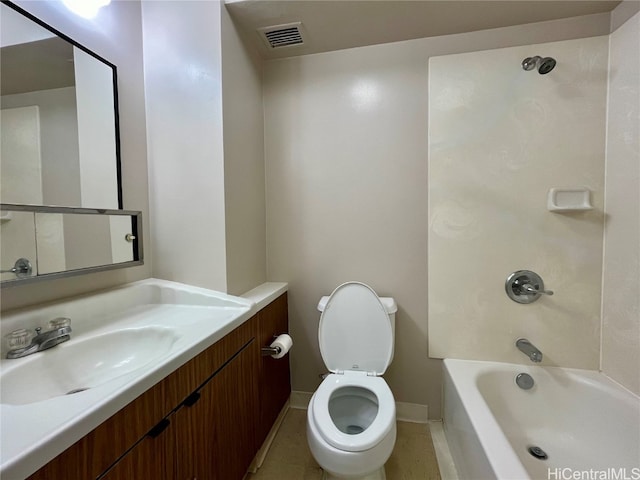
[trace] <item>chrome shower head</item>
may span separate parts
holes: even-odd
[[[546,74],[553,70],[556,65],[556,61],[554,58],[550,57],[544,57],[546,58],[542,58],[538,65],[538,70],[539,74]]]
[[[534,70],[532,69],[537,68],[539,74],[546,74],[550,72],[555,67],[556,63],[555,59],[551,57],[547,57],[543,58],[539,56],[535,56],[533,57],[528,57],[523,60],[522,65],[523,69],[527,71]]]

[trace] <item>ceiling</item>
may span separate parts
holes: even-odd
[[[3,47],[0,51],[0,95],[16,94],[36,91],[67,87],[75,85],[75,77],[73,60],[74,56],[72,44],[58,37],[54,37],[46,39]]]
[[[237,26],[256,47],[265,59],[278,58],[330,51],[360,46],[400,41],[419,38],[459,33],[608,12],[619,4],[620,0],[512,0],[506,1],[460,0],[226,0],[227,9]],[[294,22],[302,22],[305,42],[301,45],[272,48],[267,46],[256,29]]]

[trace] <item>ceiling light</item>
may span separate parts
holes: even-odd
[[[76,14],[85,18],[90,19],[95,18],[100,8],[109,4],[111,0],[63,0],[64,5],[71,11]]]

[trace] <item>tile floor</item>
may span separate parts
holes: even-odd
[[[309,452],[306,437],[306,410],[289,409],[262,466],[256,474],[249,474],[245,480],[322,480],[322,471]],[[397,422],[397,438],[394,450],[386,465],[387,480],[441,480],[437,464],[436,457],[428,425],[403,422]]]

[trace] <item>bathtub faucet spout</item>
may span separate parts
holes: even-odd
[[[516,347],[522,352],[529,357],[532,362],[538,363],[542,361],[543,356],[542,352],[538,349],[528,340],[524,338],[519,338],[516,342]]]

